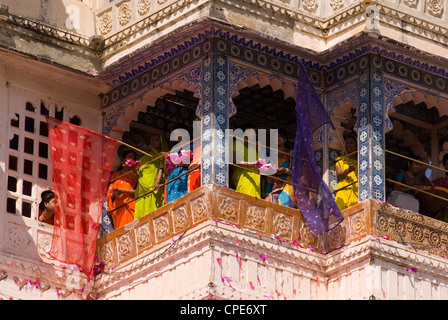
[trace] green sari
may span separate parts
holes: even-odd
[[[155,210],[164,205],[164,187],[160,187],[157,191],[154,191],[143,197],[139,198],[141,196],[153,190],[153,186],[156,182],[158,173],[161,168],[164,172],[165,161],[165,157],[153,148],[152,147],[149,154],[153,156],[143,155],[140,159],[142,164],[137,172],[139,177],[137,186],[135,190],[135,198],[136,198],[134,219],[137,219]],[[160,182],[160,183],[164,183],[164,173]]]

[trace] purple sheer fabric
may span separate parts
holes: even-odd
[[[292,176],[294,195],[298,206],[301,212],[308,224],[312,233],[316,235],[326,232],[336,227],[343,219],[340,209],[337,206],[333,196],[327,185],[322,179],[316,164],[313,139],[313,133],[318,129],[325,124],[329,124],[334,128],[333,124],[317,95],[312,84],[309,79],[304,66],[300,64],[299,76],[297,89],[296,106],[297,127],[292,165]]]

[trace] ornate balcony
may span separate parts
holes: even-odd
[[[318,248],[322,246],[319,242],[321,238],[312,236],[307,226],[304,219],[298,210],[293,209],[242,194],[222,186],[211,184],[202,187],[144,216],[130,224],[113,231],[98,240],[97,244],[99,260],[105,262],[106,268],[116,266],[139,255],[165,241],[177,237],[185,231],[199,224],[210,220],[236,226],[242,229],[249,230],[257,234],[272,236],[290,242],[302,242],[306,245]]]
[[[210,220],[238,227],[260,236],[265,236],[324,253],[334,250],[352,241],[371,235],[385,238],[410,245],[437,255],[448,255],[447,247],[448,241],[448,224],[410,211],[397,208],[389,204],[373,200],[365,201],[343,211],[344,222],[326,235],[314,236],[310,231],[300,211],[252,197],[218,185],[211,184],[203,187],[141,218],[130,224],[120,228],[99,239],[97,245],[100,260],[105,262],[107,267],[113,267],[131,259],[167,240],[175,238],[187,230],[199,224]]]
[[[374,200],[367,200],[348,209],[343,212],[345,218],[342,224],[327,234],[316,237],[311,233],[299,211],[242,194],[221,186],[211,184],[202,187],[187,195],[99,239],[97,243],[97,253],[100,261],[105,261],[105,273],[96,279],[96,294],[105,299],[217,299],[259,299],[266,296],[262,292],[271,292],[270,298],[282,298],[276,292],[289,299],[361,299],[361,295],[381,299],[393,299],[410,298],[411,292],[401,292],[403,285],[415,275],[411,270],[419,270],[418,281],[427,282],[426,275],[431,274],[434,286],[433,299],[440,298],[447,294],[442,284],[448,281],[440,271],[448,268],[447,256],[448,224]],[[353,290],[342,285],[347,281],[354,281],[364,271],[366,278],[357,282]],[[421,287],[412,291],[413,298],[427,295]],[[124,280],[129,284],[117,289],[116,285]],[[384,285],[387,281],[390,292],[386,296]],[[381,267],[389,273],[377,274]],[[258,274],[264,274],[261,281]]]

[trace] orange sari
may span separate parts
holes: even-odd
[[[109,211],[113,210],[134,199],[134,195],[123,193],[113,199],[112,198],[113,190],[116,189],[134,190],[136,186],[137,182],[137,178],[130,171],[125,175],[116,180],[119,176],[123,175],[123,171],[117,171],[112,173],[110,181],[113,181],[109,186],[107,193],[107,199],[108,207]],[[132,202],[110,213],[111,217],[113,221],[114,229],[117,229],[122,226],[130,222],[134,221],[135,203],[136,202]]]
[[[200,187],[201,185],[201,172],[200,168],[201,162],[201,151],[202,153],[201,144],[200,142],[194,145],[193,150],[193,160],[191,164],[190,165],[189,170],[192,170],[193,168],[197,168],[196,170],[191,172],[188,176],[188,192],[190,192]]]

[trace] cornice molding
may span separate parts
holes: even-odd
[[[51,42],[51,38],[55,44],[69,50],[74,50],[92,58],[96,54],[96,59],[104,62],[112,51],[116,53],[126,47],[132,49],[133,43],[140,43],[148,37],[148,32],[142,31],[155,27],[155,23],[162,21],[172,24],[174,20],[178,21],[189,14],[184,12],[182,17],[176,14],[189,6],[191,12],[197,12],[197,8],[222,4],[240,10],[253,6],[252,14],[265,16],[270,19],[274,15],[278,23],[278,17],[284,17],[285,21],[303,24],[312,28],[314,37],[326,39],[351,28],[358,24],[365,22],[365,15],[366,3],[359,1],[347,7],[338,5],[334,13],[327,17],[320,17],[304,7],[294,8],[278,1],[254,0],[245,0],[238,2],[226,0],[203,1],[198,3],[192,0],[174,1],[152,13],[138,14],[141,18],[126,23],[114,33],[110,32],[102,35],[83,35],[61,29],[3,10],[1,14],[4,25],[19,27],[23,29],[32,31],[45,37],[45,42]],[[380,14],[380,24],[384,24],[393,28],[408,32],[406,27],[411,25],[419,28],[418,36],[434,42],[444,44],[448,35],[448,28],[442,23],[436,22],[441,20],[430,13],[412,15],[415,10],[411,7],[405,10],[406,7],[393,8],[387,3],[376,1],[369,3],[376,5]],[[211,19],[220,20],[218,17],[213,17],[213,12],[205,11],[198,15],[199,19]],[[95,12],[96,20],[100,19],[106,11],[112,9],[108,7]],[[246,27],[233,26],[229,23],[221,20],[222,24],[234,28],[244,30]],[[143,1],[139,6],[129,6],[128,10],[138,10],[147,1]],[[358,21],[354,21],[355,25],[343,23],[358,16]],[[333,49],[333,47],[314,54],[320,55],[324,52]],[[131,55],[125,54],[126,59],[136,54],[134,49]],[[163,25],[158,25],[157,30],[164,30]],[[121,6],[122,2],[118,1],[112,5]],[[280,39],[272,39],[273,43],[281,41]],[[161,37],[157,36],[152,40],[157,41]],[[397,25],[397,21],[401,21],[401,26]],[[126,10],[127,14],[133,13]],[[131,3],[138,0],[130,0]]]

